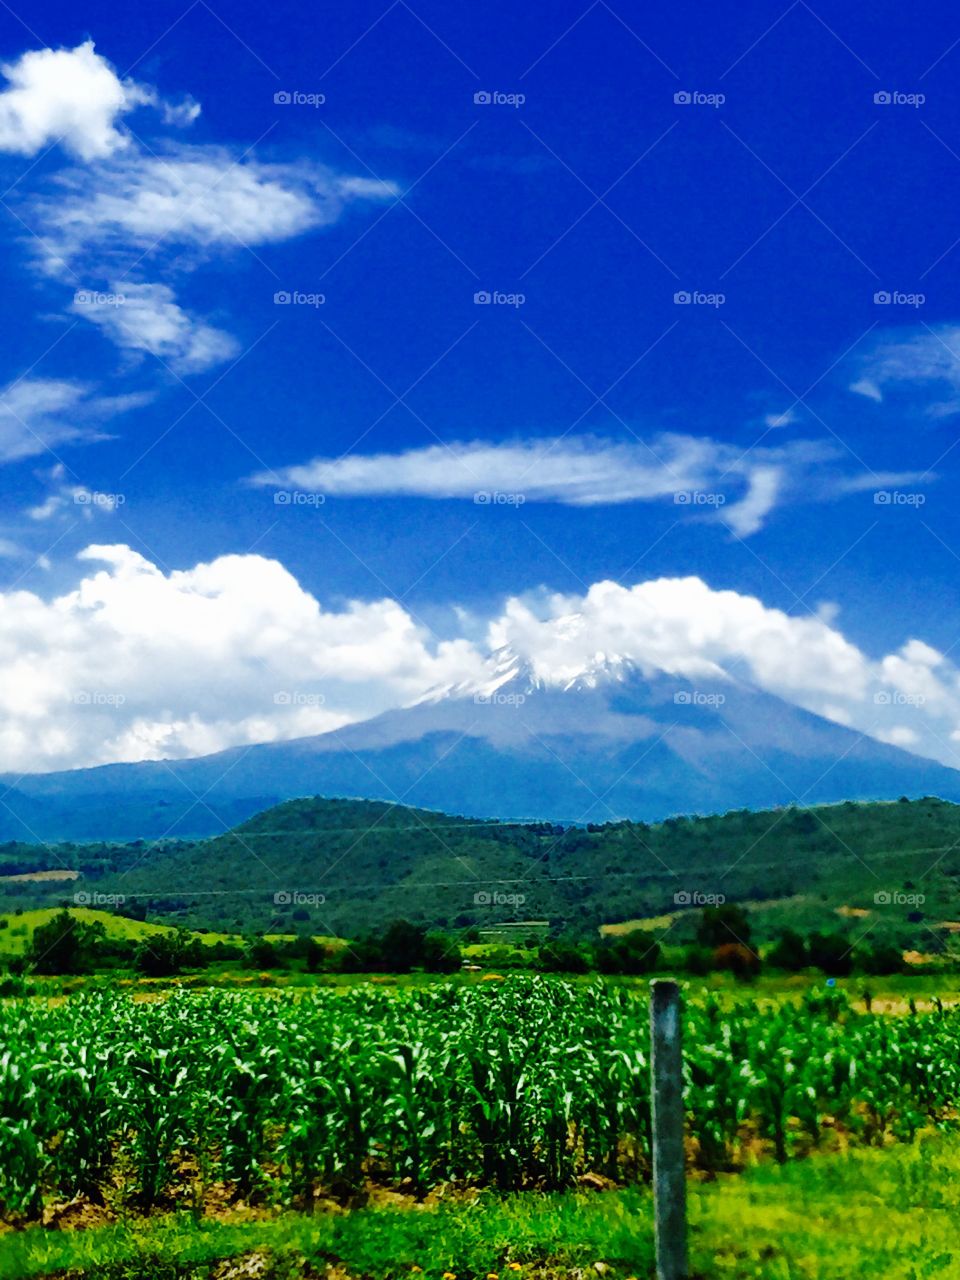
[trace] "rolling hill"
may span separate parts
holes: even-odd
[[[756,937],[770,936],[782,925],[888,937],[926,952],[946,944],[960,921],[960,806],[932,799],[732,813],[717,816],[674,818],[655,824],[628,821],[578,828],[465,819],[383,802],[313,799],[287,802],[241,824],[231,833],[201,841],[88,850],[84,845],[34,850],[38,862],[71,859],[82,877],[67,887],[47,881],[1,883],[8,905],[37,906],[72,899],[75,892],[125,897],[121,910],[143,909],[150,920],[231,931],[357,935],[401,916],[452,932],[519,920],[547,920],[553,930],[593,936],[602,924],[651,919],[677,943],[691,937],[699,906],[721,897],[747,905],[756,921]],[[0,848],[0,872],[9,856],[22,872],[30,851],[23,845],[9,853]]]

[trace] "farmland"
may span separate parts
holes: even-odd
[[[146,1003],[98,990],[59,1003],[9,1000],[0,1013],[0,1108],[0,1203],[8,1221],[35,1222],[48,1204],[83,1197],[115,1212],[204,1205],[223,1197],[280,1208],[308,1208],[320,1199],[346,1202],[373,1186],[400,1189],[418,1199],[437,1187],[561,1191],[587,1175],[621,1186],[646,1182],[650,1167],[646,1000],[636,988],[515,976],[503,981],[385,989],[369,984],[301,992],[179,991]],[[775,1161],[847,1145],[883,1146],[950,1119],[960,1093],[960,1012],[950,1009],[896,1019],[853,1011],[835,991],[822,988],[803,999],[762,1007],[694,998],[686,1008],[688,1151],[691,1169],[711,1176],[768,1157]]]

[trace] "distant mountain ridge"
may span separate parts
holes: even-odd
[[[694,682],[644,670],[620,655],[599,653],[579,669],[555,673],[549,682],[508,649],[492,656],[488,676],[476,683],[435,689],[412,705],[323,735],[232,749],[195,759],[111,765],[49,774],[3,777],[0,838],[28,841],[198,837],[219,833],[278,802],[304,796],[354,796],[474,817],[600,823],[621,819],[654,820],[681,813],[716,813],[732,809],[932,795],[960,801],[960,772],[871,739],[729,676]]]

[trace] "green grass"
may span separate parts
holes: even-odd
[[[20,913],[0,913],[0,960],[23,955],[29,948],[36,929],[50,922],[61,911],[58,907],[25,910]],[[70,914],[85,924],[102,923],[108,939],[138,942],[175,931],[174,926],[135,920],[110,911],[79,907],[69,907]],[[208,931],[192,934],[204,945],[213,946],[220,942],[242,944],[244,940],[241,935]],[[316,941],[333,947],[345,945],[340,939],[318,936]],[[265,936],[275,942],[289,939],[293,934],[272,933]]]
[[[286,1215],[266,1220],[197,1223],[187,1215],[82,1232],[55,1232],[39,1228],[0,1237],[0,1278],[11,1280],[71,1269],[71,1275],[117,1280],[210,1275],[216,1260],[262,1250],[272,1261],[262,1280],[302,1275],[304,1260],[322,1273],[331,1261],[340,1262],[350,1275],[379,1280],[416,1276],[419,1266],[427,1280],[439,1280],[446,1270],[463,1280],[482,1280],[486,1275],[571,1277],[600,1261],[615,1280],[645,1280],[653,1274],[651,1203],[647,1191],[636,1190],[604,1193],[528,1194],[446,1202],[427,1208],[372,1207],[345,1214]],[[818,1157],[780,1167],[771,1165],[690,1187],[691,1265],[694,1274],[713,1280],[848,1280],[853,1276],[890,1280],[948,1280],[960,1274],[960,1238],[955,1227],[960,1207],[960,1138],[940,1136],[906,1147]]]

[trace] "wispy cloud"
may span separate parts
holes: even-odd
[[[483,441],[437,445],[402,452],[323,458],[252,477],[256,485],[307,489],[341,496],[410,496],[438,499],[496,500],[497,493],[537,503],[549,502],[581,507],[671,499],[682,511],[709,515],[743,537],[757,532],[777,505],[787,501],[827,500],[868,485],[873,477],[844,472],[839,449],[823,442],[793,441],[779,447],[742,448],[706,437],[663,433],[646,441],[570,436],[499,443]],[[916,477],[897,476],[900,483]]]
[[[925,394],[927,412],[933,416],[947,416],[960,411],[960,325],[949,324],[936,327],[912,328],[903,334],[890,335],[881,340],[861,363],[860,375],[851,385],[850,390],[880,403],[889,389],[922,390]]]
[[[62,444],[91,443],[105,438],[103,427],[111,417],[144,402],[145,397],[113,398],[100,396],[82,383],[71,380],[41,379],[22,379],[0,390],[0,462],[10,462],[44,453]]]
[[[145,283],[141,284],[114,284],[108,293],[80,290],[74,297],[73,310],[105,331],[120,348],[128,351],[149,353],[167,362],[175,372],[184,374],[201,371],[229,359],[239,352],[239,345],[231,335],[191,315],[177,304],[172,288],[164,284]]]

